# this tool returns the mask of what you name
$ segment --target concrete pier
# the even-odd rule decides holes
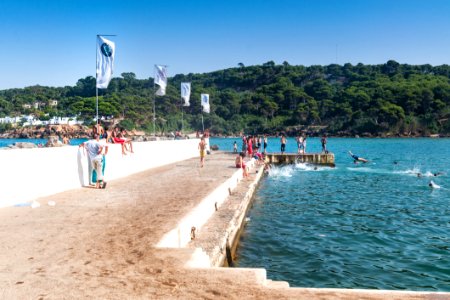
[[[252,196],[262,175],[261,167],[251,166],[249,178],[243,179],[239,176],[243,171],[234,167],[234,155],[223,153],[214,153],[207,156],[204,168],[200,168],[198,157],[151,169],[123,178],[109,181],[106,190],[80,188],[37,199],[41,206],[37,208],[25,207],[7,207],[0,210],[0,299],[351,299],[449,299],[450,293],[341,289],[290,288],[286,282],[273,281],[267,278],[266,270],[259,268],[219,268],[227,259],[228,248],[231,252],[238,242],[239,234],[246,221],[246,212],[251,206]],[[184,226],[196,227],[194,239]],[[175,229],[176,234],[174,240],[171,233]],[[157,247],[163,241],[165,247]]]
[[[307,153],[303,154],[291,153],[283,153],[285,154],[277,153],[270,153],[266,154],[266,162],[273,164],[284,164],[303,163],[307,163],[335,167],[335,159],[333,153],[329,152],[330,153]]]

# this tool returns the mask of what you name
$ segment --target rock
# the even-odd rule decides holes
[[[45,146],[48,147],[60,147],[64,145],[62,143],[57,136],[50,136],[48,139],[48,140]]]
[[[25,142],[17,142],[9,146],[10,149],[22,149],[37,148],[37,145],[33,143]]]

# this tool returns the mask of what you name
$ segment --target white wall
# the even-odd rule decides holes
[[[22,149],[0,150],[0,207],[10,206],[31,201],[40,197],[46,196],[83,186],[87,181],[87,171],[84,172],[84,177],[80,178],[77,157],[79,153],[78,146],[64,146],[66,147]],[[122,156],[121,151],[121,146],[116,144],[109,144],[109,151],[106,158],[105,181],[111,180],[123,177],[152,168],[199,156],[198,145],[199,139],[190,139],[188,140],[177,140],[142,142],[133,143],[134,153]],[[84,163],[86,170],[88,163]],[[87,157],[82,158],[87,162]]]

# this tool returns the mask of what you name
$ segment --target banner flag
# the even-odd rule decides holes
[[[115,43],[101,36],[97,36],[97,51],[96,74],[96,87],[102,89],[106,89],[112,77],[114,64],[115,50]]]
[[[210,113],[209,95],[210,94],[201,94],[201,105],[203,109],[203,112],[208,113]]]
[[[155,65],[155,74],[154,83],[158,85],[159,85],[159,89],[156,91],[156,95],[160,96],[164,96],[166,94],[167,80],[167,67],[165,66],[159,65]]]
[[[190,102],[191,87],[191,83],[189,82],[182,82],[181,85],[181,98],[185,101],[184,106],[190,106]]]

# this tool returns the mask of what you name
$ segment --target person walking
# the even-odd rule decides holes
[[[206,143],[205,138],[203,135],[199,143],[198,148],[200,152],[200,167],[203,168],[204,164],[205,157],[206,153]]]

